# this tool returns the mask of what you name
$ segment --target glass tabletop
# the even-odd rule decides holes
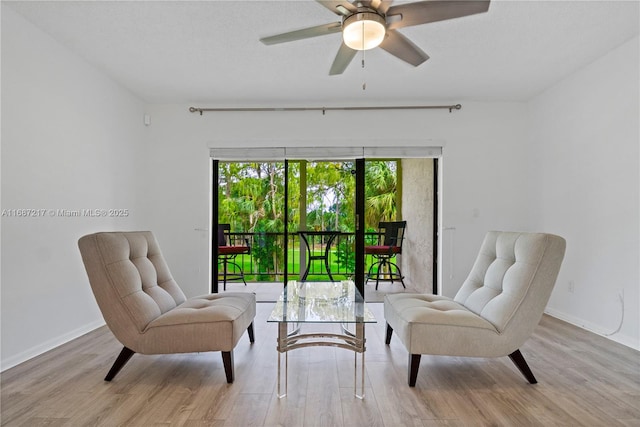
[[[353,282],[349,280],[338,282],[301,282],[293,281],[289,282],[278,299],[267,322],[322,323],[376,323],[375,318],[367,307],[360,293]]]

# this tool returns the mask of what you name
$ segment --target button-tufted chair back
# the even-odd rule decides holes
[[[561,265],[565,244],[565,240],[555,235],[538,233],[498,232],[493,231],[486,234],[475,263],[467,278],[458,292],[454,300],[493,324],[497,331],[503,332],[509,327],[532,329],[537,325],[552,291],[557,273]],[[533,312],[536,318],[530,317]]]
[[[135,341],[136,336],[144,331],[151,321],[186,301],[185,295],[173,279],[155,238],[150,231],[138,232],[98,233],[80,238],[79,244],[88,274],[92,279],[90,283],[98,304],[107,323],[118,340],[125,344]]]

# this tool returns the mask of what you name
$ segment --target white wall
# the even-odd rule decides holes
[[[537,229],[558,233],[567,239],[567,252],[558,281],[549,305],[549,313],[602,334],[615,331],[623,314],[619,294],[624,293],[624,321],[621,331],[610,338],[640,349],[639,268],[639,225],[640,221],[639,202],[640,139],[639,130],[639,43],[636,37],[538,96],[530,104],[529,125],[530,161],[534,202],[531,207]],[[570,281],[575,289],[570,291]]]
[[[135,228],[139,214],[136,199],[141,142],[144,138],[143,103],[28,23],[2,4],[2,182],[1,207],[4,213],[2,218],[1,311],[1,367],[5,369],[92,329],[103,322],[90,290],[76,244],[80,236],[94,231]],[[109,209],[114,208],[130,209],[128,218],[62,217],[56,209]],[[44,217],[16,217],[8,210],[25,208],[44,209]]]
[[[173,274],[188,295],[208,292],[208,234],[195,230],[208,228],[210,179],[208,147],[294,145],[331,146],[344,144],[355,146],[391,144],[398,140],[421,140],[428,146],[431,140],[445,141],[443,166],[444,182],[443,216],[445,226],[457,228],[446,233],[443,264],[445,271],[444,284],[445,294],[454,295],[471,266],[485,232],[489,229],[527,229],[531,220],[526,204],[528,196],[523,189],[527,184],[524,153],[526,117],[526,105],[522,103],[490,103],[464,102],[462,110],[450,113],[446,110],[354,112],[288,112],[254,113],[206,113],[202,116],[188,112],[189,105],[158,105],[150,107],[151,121],[148,155],[150,168],[147,175],[159,171],[141,194],[151,228],[157,232]]]

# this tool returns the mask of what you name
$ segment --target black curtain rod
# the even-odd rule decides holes
[[[349,111],[393,110],[403,110],[426,109],[448,109],[450,113],[454,110],[459,110],[463,107],[460,103],[453,105],[421,106],[388,106],[366,107],[266,107],[230,108],[210,108],[190,107],[189,110],[192,114],[197,112],[201,115],[205,112],[267,112],[290,111],[322,111],[323,115],[324,115],[326,111],[334,111],[338,110]]]

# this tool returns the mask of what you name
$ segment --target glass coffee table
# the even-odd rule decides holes
[[[375,317],[366,306],[362,296],[351,280],[337,282],[289,282],[283,291],[275,305],[267,322],[278,322],[278,339],[277,343],[278,359],[278,371],[277,392],[279,399],[287,395],[288,360],[288,352],[298,348],[317,346],[329,346],[338,347],[354,351],[354,395],[360,399],[364,399],[365,353],[365,323],[376,323]],[[304,325],[313,323],[331,325],[334,332],[317,332],[303,333]],[[361,366],[358,366],[358,352],[361,356]],[[282,367],[284,356],[284,370]]]

